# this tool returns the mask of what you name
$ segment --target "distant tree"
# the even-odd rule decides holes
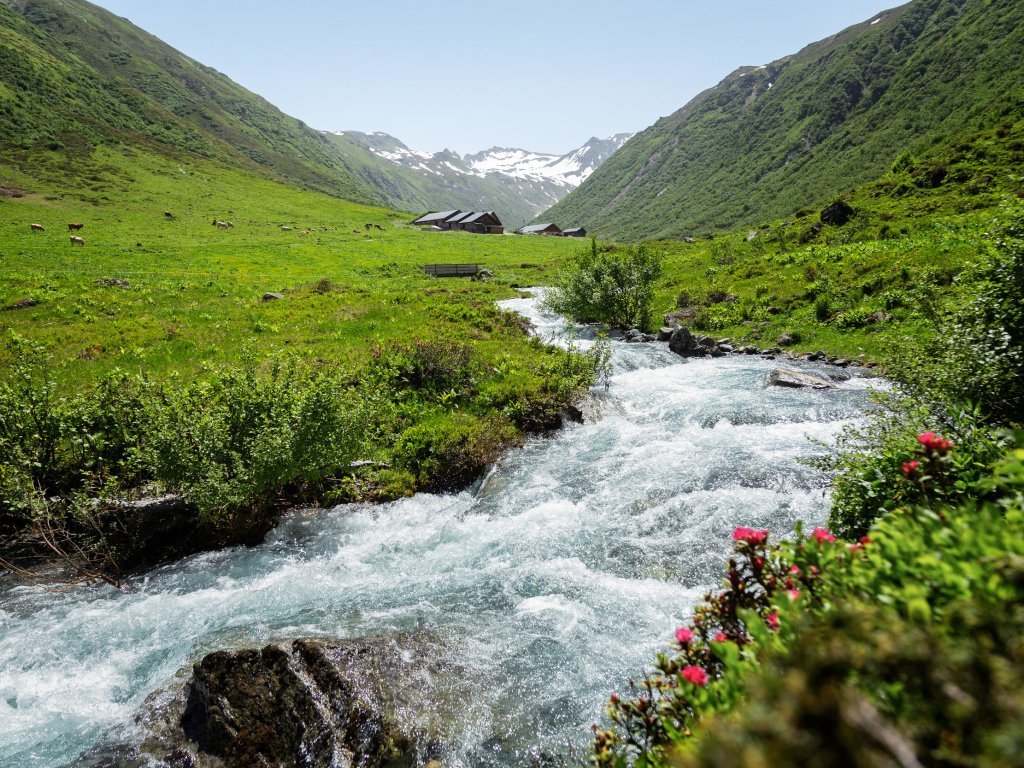
[[[603,323],[620,329],[645,328],[650,322],[654,284],[661,275],[661,257],[641,245],[625,249],[600,247],[594,238],[589,249],[580,253],[558,277],[556,288],[549,294],[547,302],[552,309],[578,322],[587,323]]]

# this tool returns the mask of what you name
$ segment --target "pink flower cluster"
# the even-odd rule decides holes
[[[953,442],[933,432],[927,432],[918,436],[918,440],[925,449],[941,454],[946,453],[956,445]]]
[[[747,527],[737,527],[733,532],[733,537],[734,541],[752,544],[760,544],[766,542],[769,532],[766,530],[757,530]]]
[[[681,627],[676,630],[675,635],[677,641],[682,645],[688,645],[693,640],[694,634],[691,630],[685,627]]]
[[[832,533],[825,529],[820,528],[816,528],[811,532],[811,537],[814,538],[819,545],[825,543],[833,543],[836,541],[836,537]]]
[[[706,671],[701,667],[694,665],[690,665],[682,670],[681,675],[686,681],[694,685],[703,686],[707,684],[709,677]]]
[[[903,462],[901,470],[904,475],[908,477],[914,477],[920,468],[920,462],[916,460],[911,460]]]

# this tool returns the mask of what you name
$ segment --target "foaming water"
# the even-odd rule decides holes
[[[0,766],[62,766],[103,738],[133,738],[133,718],[150,692],[172,683],[180,671],[209,651],[300,636],[359,637],[421,632],[454,673],[424,676],[421,712],[406,713],[412,719],[442,714],[449,750],[445,766],[529,765],[545,754],[570,755],[586,747],[590,723],[599,718],[608,693],[642,671],[703,594],[718,583],[735,524],[765,527],[784,536],[797,520],[820,525],[827,513],[827,481],[799,460],[815,454],[810,438],[827,441],[865,409],[867,381],[856,378],[826,392],[765,388],[764,379],[773,364],[756,358],[682,361],[660,345],[613,343],[615,373],[609,392],[598,392],[601,417],[514,450],[472,490],[449,496],[425,495],[381,506],[353,505],[289,516],[261,547],[200,555],[138,577],[124,593],[98,587],[54,595],[0,581]],[[530,297],[502,303],[530,318],[543,335],[588,345],[586,329],[571,330]]]

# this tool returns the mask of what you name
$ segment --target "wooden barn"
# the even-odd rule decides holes
[[[573,228],[565,229],[562,233],[564,237],[574,237],[583,238],[587,237],[587,233],[585,228],[581,227],[577,227]]]
[[[460,220],[457,225],[460,230],[482,234],[504,234],[504,229],[503,224],[493,211],[489,212],[474,212],[469,216]]]
[[[410,223],[417,226],[437,226],[443,228],[448,228],[444,226],[451,219],[464,213],[459,210],[452,211],[430,212],[418,218]]]
[[[561,229],[556,225],[552,223],[541,224],[525,226],[516,231],[517,234],[528,235],[561,236],[563,234]]]
[[[446,230],[456,230],[484,234],[504,234],[503,224],[493,211],[481,212],[464,212],[460,210],[427,213],[410,223],[417,226],[431,226]]]

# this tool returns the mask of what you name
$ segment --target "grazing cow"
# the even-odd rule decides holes
[[[78,245],[84,246],[85,244],[84,239],[80,237],[76,236],[70,236],[69,238],[71,246]]]
[[[44,232],[45,228],[42,224],[32,223],[30,227],[32,231]]]
[[[216,220],[214,224],[216,227],[224,229],[230,228],[232,226],[229,222]]]
[[[84,227],[84,223],[69,223],[68,226],[69,231],[79,231]]]
[[[283,225],[279,228],[283,231],[292,231],[293,227]]]
[[[174,220],[176,218],[174,214],[173,213],[169,211],[165,211],[163,215],[164,215],[164,217],[170,220]]]
[[[369,223],[364,224],[364,230],[369,230],[371,229],[373,225]]]
[[[378,224],[374,224],[374,226],[377,230],[382,231],[383,231],[383,227]]]

